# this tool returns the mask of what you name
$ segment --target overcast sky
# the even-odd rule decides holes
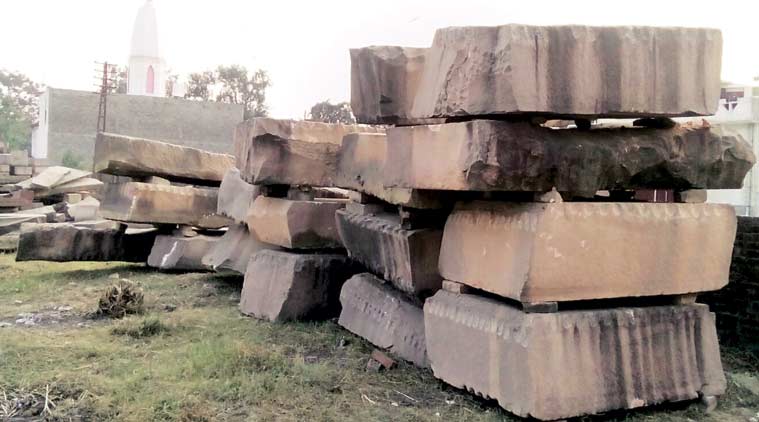
[[[250,69],[262,68],[268,71],[273,83],[268,93],[268,102],[272,116],[300,118],[316,102],[327,99],[334,101],[350,100],[350,75],[349,48],[373,45],[429,46],[436,27],[519,23],[545,25],[550,24],[701,26],[720,28],[723,32],[723,79],[744,82],[759,74],[759,1],[658,1],[504,0],[354,0],[350,1],[230,0],[153,0],[157,9],[161,49],[169,65],[175,73],[183,74],[213,68],[220,64],[242,64]],[[0,67],[23,72],[37,81],[60,88],[93,90],[94,60],[127,64],[133,21],[144,0],[0,0]]]

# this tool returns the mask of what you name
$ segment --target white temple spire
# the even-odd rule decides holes
[[[147,0],[138,12],[134,23],[129,61],[128,93],[134,95],[165,96],[165,62],[161,55],[159,46],[157,24],[156,11],[152,0]]]

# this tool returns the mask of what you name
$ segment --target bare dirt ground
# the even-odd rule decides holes
[[[317,323],[272,324],[240,316],[237,307],[242,279],[211,274],[164,274],[140,266],[120,263],[15,263],[12,255],[0,255],[0,421],[42,420],[59,421],[167,421],[280,421],[386,420],[401,421],[518,421],[494,403],[478,399],[436,380],[431,373],[400,362],[397,368],[380,372],[366,371],[366,364],[373,349],[370,344],[340,328],[332,321]],[[581,420],[626,421],[759,421],[759,358],[736,348],[723,348],[723,357],[729,388],[715,412],[707,415],[697,402],[665,405],[643,411],[618,413]],[[90,318],[101,293],[117,280],[125,278],[140,284],[145,294],[145,312],[118,320]]]

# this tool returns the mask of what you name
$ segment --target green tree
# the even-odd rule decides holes
[[[216,81],[215,73],[211,71],[207,71],[188,74],[187,90],[184,97],[188,99],[207,101],[211,100],[211,90]]]
[[[39,110],[38,97],[43,93],[43,87],[21,73],[0,69],[0,136],[10,149],[22,149],[28,146],[31,132],[32,125],[37,121]]]
[[[268,115],[268,108],[265,103],[266,97],[266,89],[270,86],[270,82],[267,72],[260,69],[249,75],[247,70],[244,66],[236,65],[229,66],[219,66],[216,71],[216,80],[219,85],[219,93],[216,98],[216,101],[233,104],[243,104],[245,112],[244,117],[246,120],[253,117],[262,117]]]
[[[271,84],[267,71],[259,69],[251,74],[245,66],[235,65],[220,66],[214,71],[210,71],[191,73],[188,77],[188,84],[185,98],[207,101],[212,100],[232,104],[242,104],[244,108],[244,116],[246,120],[253,117],[262,117],[268,115],[268,108],[266,104],[266,90]]]
[[[328,100],[320,102],[311,107],[308,120],[329,123],[335,123],[352,124],[357,122],[353,115],[351,106],[348,102],[344,102],[333,104]]]

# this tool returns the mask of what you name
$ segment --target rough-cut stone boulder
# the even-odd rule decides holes
[[[266,118],[254,118],[238,125],[235,132],[235,149],[238,167],[244,179],[250,183],[268,185],[274,184],[319,186],[328,187],[333,186],[336,170],[338,152],[345,134],[359,132],[368,132],[383,133],[385,128],[362,125],[331,124],[307,121],[281,120]]]
[[[335,212],[345,207],[345,200],[303,201],[260,196],[254,201],[247,218],[247,223],[250,230],[263,242],[291,249],[319,249],[342,248],[343,246],[338,233],[335,220]]]
[[[385,133],[356,133],[346,135],[343,139],[342,147],[339,154],[338,169],[335,184],[340,187],[366,193],[389,203],[414,208],[443,208],[450,205],[438,192],[401,188],[386,188],[384,184],[385,164],[387,156],[387,141]]]
[[[338,323],[343,327],[377,346],[388,350],[399,357],[422,367],[429,367],[426,348],[424,315],[421,307],[402,294],[371,274],[363,273],[350,278],[343,286],[340,296],[342,308]]]
[[[260,193],[260,186],[252,185],[242,180],[239,170],[236,168],[232,168],[225,174],[218,192],[218,203],[217,210],[218,214],[229,218],[238,223],[245,223],[248,212],[255,199]]]
[[[207,255],[203,257],[202,263],[207,267],[216,271],[227,270],[239,273],[244,275],[252,255],[260,250],[277,248],[274,246],[265,244],[258,239],[254,234],[250,233],[245,224],[235,224],[230,226],[226,233],[216,241]]]
[[[423,305],[427,350],[434,375],[457,388],[466,389],[484,397],[496,399],[501,406],[516,415],[544,420],[555,420],[619,409],[635,408],[670,401],[691,400],[702,394],[709,396],[724,394],[726,383],[721,364],[714,317],[705,304],[603,309],[561,312],[549,314],[527,314],[518,309],[488,298],[440,291]]]
[[[401,227],[397,217],[382,214],[374,215],[364,215],[351,213],[345,210],[341,210],[335,213],[340,236],[350,257],[364,265],[372,272],[378,275],[406,293],[417,294],[434,291],[440,288],[442,279],[438,271],[438,259],[443,232],[438,228],[429,228],[406,230]]]
[[[493,27],[454,27],[437,30],[431,47],[422,55],[420,50],[395,47],[372,47],[352,52],[352,104],[359,122],[415,124],[428,123],[430,118],[520,114],[528,113],[559,117],[624,117],[709,115],[715,112],[719,101],[722,43],[721,31],[715,29],[643,27],[531,26],[513,24]]]
[[[216,215],[217,205],[217,189],[171,186],[133,182],[118,184],[111,184],[106,187],[101,204],[101,216],[105,218],[119,221],[145,223],[190,225],[206,228],[218,228],[229,224],[229,220],[220,216]]]
[[[721,204],[627,203],[568,202],[552,204],[477,202],[458,205],[446,222],[439,260],[440,273],[445,279],[459,282],[523,302],[565,301],[694,293],[719,289],[727,284],[736,229],[736,216],[732,206]]]
[[[611,190],[644,188],[707,189],[735,189],[741,187],[745,175],[756,160],[748,144],[738,135],[724,132],[719,128],[696,128],[679,126],[669,129],[625,128],[584,130],[570,129],[557,130],[528,124],[489,120],[477,120],[468,122],[426,126],[392,128],[388,130],[388,146],[384,185],[391,187],[472,191],[548,191],[555,186],[558,191],[575,192],[591,196],[598,190]]]
[[[70,223],[36,224],[27,223],[22,225],[18,246],[16,261],[40,260],[61,262],[72,261],[112,261],[145,262],[157,234],[155,229],[141,230],[126,229],[126,225],[116,225],[116,227],[78,226]]]
[[[156,238],[149,255],[147,261],[148,266],[164,270],[193,271],[207,271],[209,268],[203,264],[203,259],[219,239],[219,236],[212,236],[200,235],[193,237],[186,237],[179,235],[159,235]]]
[[[401,124],[408,120],[424,67],[426,48],[408,48],[393,46],[373,46],[350,50],[351,64],[351,109],[359,122],[374,124]]]
[[[218,186],[227,170],[234,167],[234,157],[230,155],[214,153],[194,148],[157,141],[108,133],[103,133],[98,135],[95,145],[94,158],[94,171],[122,176],[139,177],[159,176],[173,181],[197,184],[204,184]]]
[[[312,254],[303,254],[283,251],[263,250],[254,254],[248,266],[241,296],[240,309],[244,314],[272,321],[284,321],[308,319],[323,319],[335,316],[339,310],[339,300],[340,290],[344,282],[356,272],[355,265],[344,255],[318,253]]]

